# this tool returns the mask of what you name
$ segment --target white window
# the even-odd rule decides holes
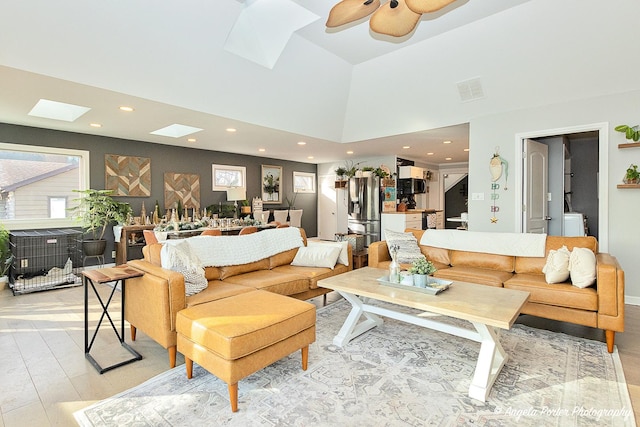
[[[75,190],[83,190],[89,188],[89,151],[0,143],[0,221],[9,229],[26,229],[68,227],[76,227],[80,225],[72,219],[67,209],[79,195]]]
[[[236,187],[246,188],[246,167],[239,166],[221,165],[212,164],[212,191],[225,191],[229,188]]]

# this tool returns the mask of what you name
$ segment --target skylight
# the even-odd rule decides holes
[[[184,125],[178,124],[173,124],[166,127],[150,132],[151,134],[156,135],[178,138],[192,134],[203,130],[204,129]]]
[[[76,105],[43,99],[40,99],[28,114],[31,116],[57,120],[73,122],[81,116],[90,110],[90,108]]]

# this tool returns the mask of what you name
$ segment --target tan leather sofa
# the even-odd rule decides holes
[[[551,250],[556,250],[565,245],[570,251],[575,247],[589,248],[596,254],[597,270],[596,284],[586,288],[579,288],[568,282],[556,284],[548,284],[542,271],[547,257],[524,257],[452,250],[424,245],[420,245],[420,251],[439,269],[433,276],[449,280],[457,280],[526,291],[531,294],[521,313],[540,317],[603,329],[605,333],[608,351],[613,352],[615,332],[624,332],[624,272],[614,256],[604,253],[598,253],[598,242],[593,236],[579,237],[546,236],[546,255]],[[385,240],[369,245],[368,266],[386,269],[390,262],[390,255]],[[406,229],[420,241],[425,230]]]
[[[127,264],[146,273],[140,278],[128,279],[125,291],[125,319],[131,324],[131,339],[135,340],[136,330],[140,330],[168,349],[170,366],[175,367],[177,338],[176,327],[176,313],[185,308],[260,289],[303,300],[326,294],[332,290],[316,286],[319,280],[348,271],[352,269],[352,249],[348,246],[348,265],[336,264],[333,270],[325,267],[307,267],[290,265],[299,248],[292,249],[252,263],[223,267],[205,267],[205,274],[208,281],[208,288],[192,296],[186,296],[183,274],[162,268],[160,260],[161,242],[143,247],[144,260],[131,260]],[[299,228],[305,245],[307,240],[304,230]]]

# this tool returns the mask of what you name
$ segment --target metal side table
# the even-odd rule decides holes
[[[115,267],[86,270],[82,272],[83,276],[84,294],[84,348],[85,356],[96,369],[101,374],[110,370],[127,364],[142,359],[142,356],[125,342],[124,334],[125,326],[124,314],[125,306],[125,290],[126,280],[132,278],[142,276],[144,273],[127,265],[123,265]],[[102,368],[90,353],[92,347],[105,315],[109,321],[113,330],[118,338],[122,346],[131,353],[134,357],[118,363]],[[91,287],[99,302],[102,308],[102,313],[90,342],[89,338],[88,307],[89,287]],[[121,329],[119,333],[108,311],[109,306],[117,289],[118,281],[121,285]],[[104,302],[97,290],[95,284],[115,282],[107,300]]]

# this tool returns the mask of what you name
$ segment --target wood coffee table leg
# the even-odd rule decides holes
[[[469,397],[485,402],[494,383],[500,371],[506,362],[508,357],[501,345],[494,329],[483,324],[477,323],[472,323],[481,337],[481,346],[476,367],[469,391]]]

